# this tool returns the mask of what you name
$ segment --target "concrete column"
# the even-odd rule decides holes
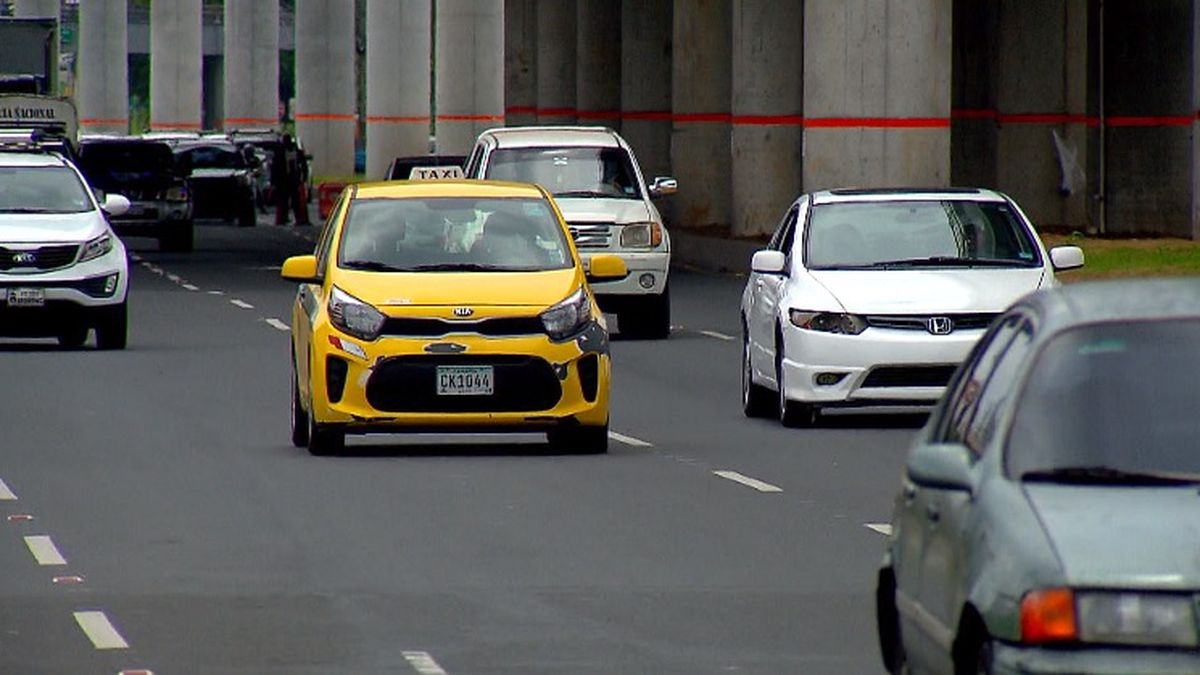
[[[278,74],[279,70],[279,7],[277,2],[262,2],[258,0],[225,0],[224,15],[224,126],[226,130],[251,127],[274,128],[279,126]]]
[[[673,0],[624,0],[621,4],[621,134],[634,150],[643,171],[648,176],[669,175],[671,170],[671,124],[673,13]],[[661,210],[671,202],[663,201],[659,206]]]
[[[431,79],[429,62],[432,55],[432,0],[367,0],[366,102],[367,112],[366,137],[366,170],[368,179],[382,179],[390,161],[399,156],[428,154],[429,148]]]
[[[852,185],[865,187],[904,185],[941,186],[950,182],[951,0],[911,0],[904,2],[880,2],[876,0],[806,0],[804,22],[804,88],[805,124],[803,176],[806,190]]]
[[[573,124],[576,120],[576,87],[577,65],[576,39],[577,35],[577,12],[575,0],[554,0],[540,2],[537,7],[537,120],[539,124]]]
[[[577,43],[576,110],[579,123],[604,125],[616,129],[620,128],[621,82],[621,4],[610,0],[578,0],[577,25]]]
[[[731,166],[733,209],[732,232],[736,237],[770,233],[801,190],[803,86],[803,51],[796,42],[803,31],[803,0],[733,0],[732,116]]]
[[[14,5],[14,16],[21,18],[38,18],[49,17],[60,18],[61,9],[59,0],[15,0]]]
[[[437,112],[436,129],[438,152],[450,154],[467,154],[481,130],[504,124],[504,0],[437,0],[435,45],[436,59],[435,103]]]
[[[505,0],[504,12],[505,90],[505,114],[507,127],[536,124],[537,92],[537,31],[536,14],[537,0]]]
[[[152,130],[176,130],[197,131],[201,130],[202,102],[202,62],[201,39],[202,29],[201,0],[156,0],[150,6],[151,36],[150,75],[150,125]]]
[[[127,0],[90,0],[79,5],[79,20],[76,95],[81,131],[125,133],[129,131],[129,105],[127,39]]]
[[[308,152],[312,153],[311,172],[316,177],[346,177],[354,173],[354,149],[357,118],[356,107],[354,0],[297,0],[295,22],[296,48],[296,133]]]
[[[679,182],[679,190],[672,203],[675,224],[687,226],[729,225],[731,219],[730,146],[731,46],[731,0],[676,0],[673,13],[674,38],[672,86],[673,116],[674,120],[671,145],[672,168]]]
[[[998,26],[995,0],[956,0],[953,5],[952,106],[951,118],[951,184],[958,186],[995,187],[996,183],[997,156],[996,147],[997,118],[995,78],[994,73]]]

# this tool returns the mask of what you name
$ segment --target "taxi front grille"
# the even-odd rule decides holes
[[[390,317],[386,319],[382,331],[383,335],[399,337],[439,337],[455,333],[469,333],[492,337],[520,336],[544,334],[545,330],[540,317],[500,317],[469,321],[463,320],[453,321],[436,318],[414,317]]]
[[[614,223],[568,223],[568,227],[577,247],[582,248],[606,248],[611,246],[614,227]]]
[[[33,269],[45,271],[63,268],[72,264],[77,257],[79,244],[45,246],[29,249],[10,249],[0,245],[0,272],[15,269]]]
[[[366,385],[366,397],[372,407],[382,412],[411,413],[531,412],[548,410],[556,406],[562,395],[562,386],[551,365],[541,358],[516,355],[421,355],[388,358],[376,365]],[[441,396],[437,394],[437,366],[491,366],[493,370],[493,393],[489,395]]]

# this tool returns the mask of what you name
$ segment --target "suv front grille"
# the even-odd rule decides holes
[[[516,355],[424,355],[387,358],[375,367],[366,385],[366,397],[372,407],[383,412],[528,412],[548,410],[554,407],[562,397],[562,386],[551,365],[541,358]],[[436,383],[438,366],[467,366],[490,365],[493,369],[493,394],[474,396],[438,396]]]
[[[72,264],[78,255],[79,245],[75,244],[44,246],[31,249],[10,249],[0,245],[0,271],[29,268],[45,271],[63,268]]]
[[[926,315],[866,315],[865,319],[870,327],[904,330],[929,330],[929,320],[936,318],[949,318],[952,322],[952,330],[971,330],[986,329],[1000,313],[950,313],[952,314]]]
[[[578,248],[608,248],[612,242],[613,223],[568,223],[568,227]]]

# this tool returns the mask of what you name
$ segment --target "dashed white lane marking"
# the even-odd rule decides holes
[[[628,445],[636,447],[653,447],[653,444],[642,440],[615,432],[610,430],[608,433],[609,438],[615,441]]]
[[[112,624],[104,613],[100,611],[81,611],[73,613],[75,620],[97,650],[126,649],[130,646]]]
[[[727,479],[752,488],[765,493],[772,493],[783,492],[782,488],[770,484],[744,475],[735,471],[721,470],[712,472],[719,477]]]
[[[224,295],[224,292],[219,290],[211,290],[207,292],[210,295],[216,296],[220,296]]]
[[[200,289],[196,286],[189,283],[185,283],[180,286],[186,290],[194,292]]]
[[[700,330],[699,333],[703,335],[724,341],[737,341],[736,337],[715,331],[705,330]]]
[[[891,536],[893,531],[891,523],[865,523],[864,527],[885,536]]]
[[[164,276],[169,280],[174,283],[179,283],[183,280],[177,275],[172,273],[168,273]]]
[[[32,554],[39,565],[46,566],[54,565],[59,566],[66,565],[67,561],[62,555],[49,536],[42,535],[24,536],[24,541]]]
[[[17,497],[5,483],[1,478],[0,481],[0,500],[10,501],[17,500]]]
[[[422,651],[404,651],[403,656],[416,671],[422,675],[447,675],[446,671],[438,664],[428,652]]]
[[[274,318],[268,318],[264,321],[271,326],[281,331],[287,332],[290,331],[290,326],[284,322],[278,319]]]
[[[237,299],[231,299],[230,302],[233,305],[245,309],[253,309],[254,306],[241,300]]]

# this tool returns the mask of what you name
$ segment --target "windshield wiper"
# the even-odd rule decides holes
[[[580,190],[574,191],[566,191],[553,193],[556,198],[636,198],[631,195],[613,191]]]
[[[369,260],[350,260],[341,262],[341,267],[348,269],[382,272],[397,272],[406,270],[379,261]]]
[[[891,268],[937,266],[974,267],[994,267],[1027,266],[1033,261],[1026,261],[990,258],[969,258],[953,256],[931,256],[927,257],[897,259],[874,262],[869,266],[879,268]]]
[[[514,268],[487,264],[460,262],[456,263],[445,263],[418,265],[407,269],[404,271],[416,271],[420,272],[431,271],[463,271],[480,272],[503,271],[513,271]]]
[[[1096,466],[1079,466],[1027,471],[1021,475],[1021,480],[1028,482],[1046,482],[1076,484],[1143,485],[1188,485],[1200,483],[1200,473],[1148,472],[1124,470],[1102,465]]]

